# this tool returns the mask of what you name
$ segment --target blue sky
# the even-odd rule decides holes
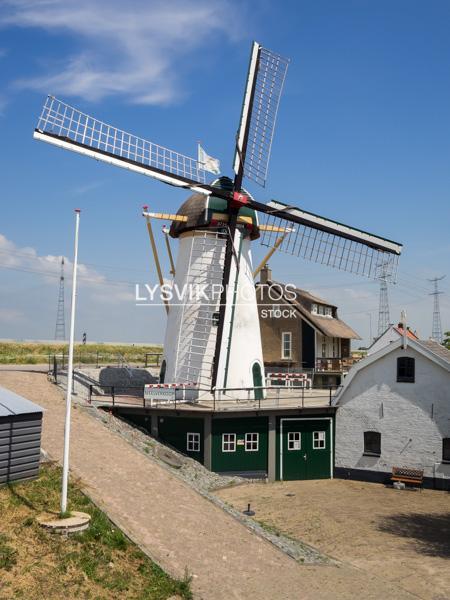
[[[441,304],[443,329],[450,329],[449,217],[450,163],[450,3],[445,0],[391,0],[244,2],[225,0],[156,2],[140,0],[3,0],[0,4],[0,124],[2,217],[0,223],[0,338],[53,338],[58,287],[58,256],[73,256],[73,208],[82,208],[80,243],[81,270],[77,337],[86,330],[90,340],[135,341],[162,341],[165,317],[159,308],[135,307],[133,282],[156,281],[140,207],[148,203],[154,210],[175,211],[187,194],[159,183],[34,141],[31,136],[45,95],[50,92],[105,121],[192,156],[200,139],[209,153],[221,159],[223,172],[230,175],[235,131],[237,127],[250,46],[252,39],[292,59],[280,108],[267,187],[247,186],[262,202],[276,198],[405,244],[397,285],[390,288],[391,319],[395,322],[404,306],[410,323],[424,338],[431,334],[432,305],[427,278],[448,273],[442,284]],[[339,305],[341,316],[367,341],[371,327],[377,333],[378,284],[280,254],[271,261],[275,278],[309,289]],[[255,244],[255,261],[265,253]],[[67,281],[66,302],[68,309],[70,287]]]

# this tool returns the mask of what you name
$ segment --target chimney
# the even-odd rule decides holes
[[[267,263],[265,266],[261,269],[260,274],[260,283],[263,284],[267,284],[269,280],[270,282],[272,279],[272,271]]]
[[[401,313],[402,334],[403,340],[403,344],[402,342],[403,349],[407,349],[408,341],[408,330],[406,316],[406,311],[402,310]]]

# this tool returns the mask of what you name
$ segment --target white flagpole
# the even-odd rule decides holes
[[[74,336],[76,301],[77,270],[78,256],[78,240],[80,213],[80,209],[75,209],[75,214],[76,218],[75,229],[74,259],[73,266],[72,292],[71,313],[70,327],[69,350],[66,401],[66,409],[64,435],[63,470],[62,483],[61,506],[61,514],[64,515],[67,510],[67,502],[69,463],[70,429],[71,402],[73,379],[73,358]]]

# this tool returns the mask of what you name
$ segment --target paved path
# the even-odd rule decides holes
[[[378,600],[389,598],[406,599],[414,598],[398,588],[347,565],[337,566],[304,566],[297,563],[266,541],[253,534],[237,521],[131,446],[118,435],[110,431],[86,413],[74,407],[72,424],[71,464],[72,474],[81,478],[87,492],[129,536],[141,546],[161,567],[174,576],[183,577],[186,568],[193,578],[192,587],[196,598],[216,600],[244,599],[273,600],[334,600],[360,598]],[[53,458],[60,460],[62,455],[64,403],[60,390],[46,380],[45,376],[37,373],[0,372],[0,384],[21,394],[47,409],[44,418],[43,447]]]

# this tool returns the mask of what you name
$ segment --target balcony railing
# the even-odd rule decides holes
[[[316,359],[316,373],[331,372],[336,372],[341,373],[347,371],[352,365],[355,361],[352,357],[348,357],[344,358],[340,357],[321,357]]]

